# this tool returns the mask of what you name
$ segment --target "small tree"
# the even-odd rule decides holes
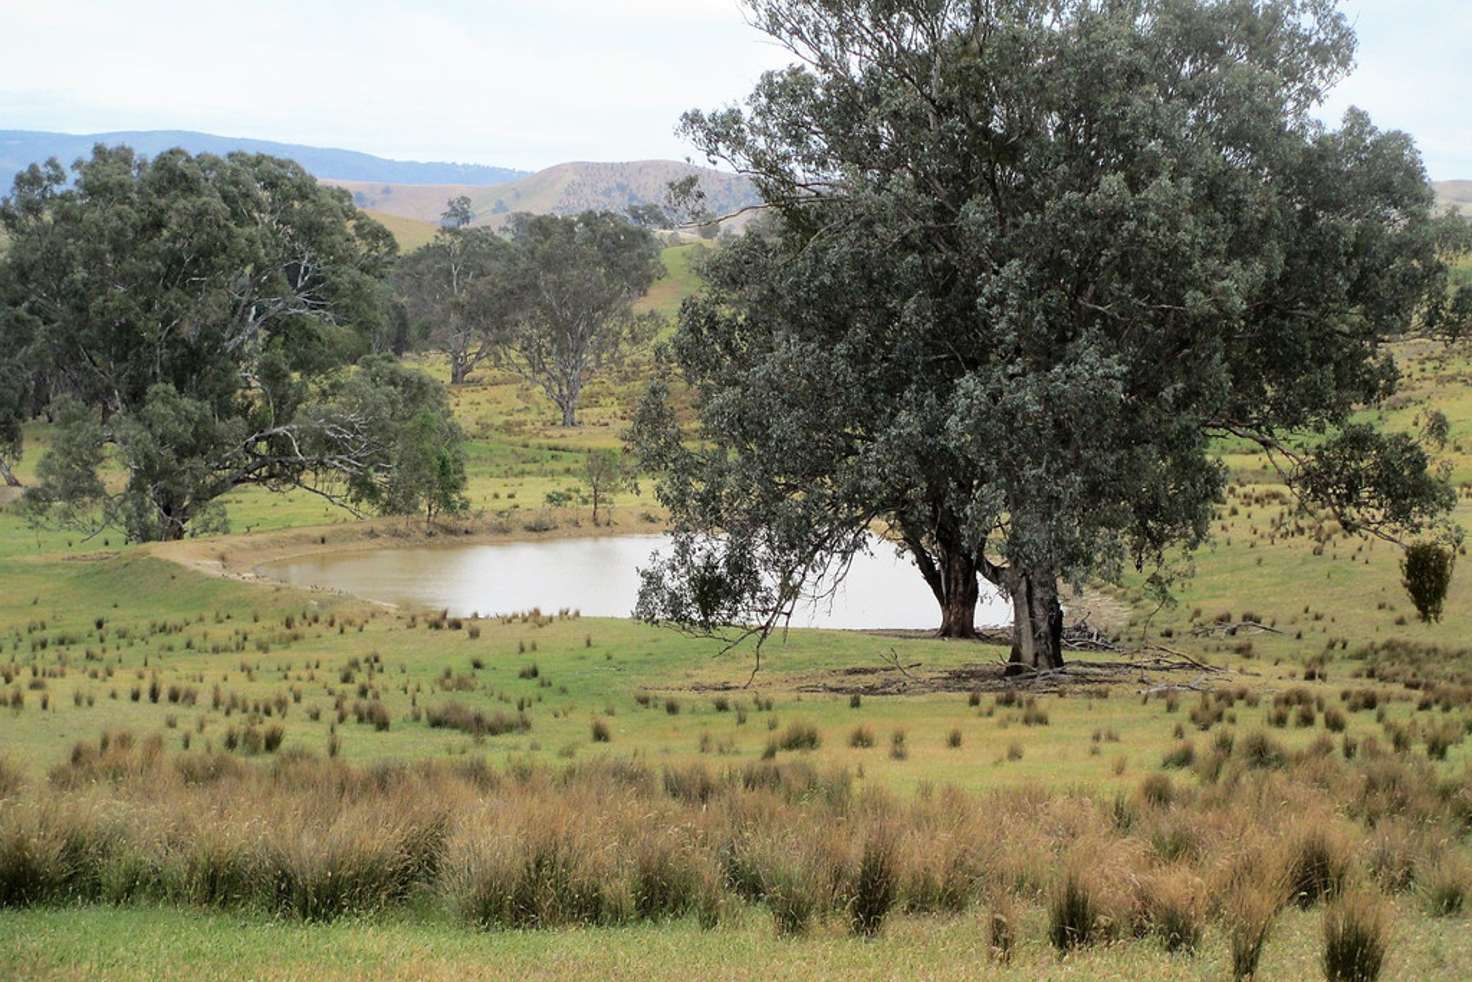
[[[541,388],[560,410],[563,427],[575,427],[577,410],[584,386],[598,371],[619,364],[632,346],[652,335],[659,319],[654,313],[637,314],[633,306],[663,272],[657,240],[651,232],[613,214],[588,212],[575,216],[516,216],[512,224],[517,270],[513,287],[494,283],[479,291],[484,305],[495,311],[513,308],[516,313],[497,350],[500,363]]]
[[[1420,542],[1407,547],[1401,564],[1404,586],[1415,606],[1422,621],[1426,623],[1441,621],[1445,600],[1451,584],[1455,562],[1455,549],[1435,542]]]
[[[621,453],[615,450],[593,450],[586,456],[582,482],[587,486],[591,500],[594,526],[598,525],[600,508],[606,500],[611,511],[611,497],[619,491],[630,486],[631,476],[626,467]]]

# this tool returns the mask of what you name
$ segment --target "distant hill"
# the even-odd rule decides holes
[[[1432,186],[1437,196],[1438,202],[1446,206],[1454,208],[1462,212],[1472,215],[1472,181],[1466,180],[1455,180],[1453,181],[1433,182]]]
[[[438,222],[448,200],[461,194],[470,197],[478,225],[499,226],[511,213],[570,214],[586,210],[607,210],[621,212],[633,204],[665,204],[669,183],[695,174],[706,195],[706,206],[715,214],[726,214],[759,202],[756,190],[746,178],[673,161],[653,160],[615,163],[579,162],[560,164],[515,181],[493,187],[449,186],[408,186],[355,181],[333,181],[351,191],[360,207],[423,221]]]
[[[439,229],[437,224],[372,210],[365,209],[364,213],[381,223],[392,233],[398,244],[401,253],[407,253],[429,243]]]
[[[226,154],[237,150],[294,159],[316,177],[352,181],[435,185],[452,184],[482,187],[504,184],[528,175],[526,171],[484,165],[392,160],[354,151],[221,136],[189,131],[124,131],[81,135],[36,131],[0,130],[0,193],[8,191],[13,175],[28,166],[55,156],[67,167],[77,158],[87,156],[96,142],[111,145],[126,144],[148,157],[178,146],[192,153]]]

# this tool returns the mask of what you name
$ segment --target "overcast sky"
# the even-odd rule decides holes
[[[333,0],[125,0],[59,0],[53,4],[0,0],[0,127],[81,133],[130,129],[183,129],[360,150],[394,158],[472,162],[535,169],[566,160],[682,158],[692,152],[672,132],[681,110],[721,105],[744,96],[761,70],[786,63],[782,52],[746,26],[736,0]],[[1367,108],[1380,126],[1405,129],[1417,136],[1433,179],[1472,178],[1472,3],[1467,0],[1346,0],[1360,33],[1360,67],[1325,109],[1335,119],[1352,103]]]

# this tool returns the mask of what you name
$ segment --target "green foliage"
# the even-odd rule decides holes
[[[1407,547],[1401,564],[1404,587],[1416,607],[1421,620],[1426,623],[1440,621],[1446,597],[1450,588],[1455,565],[1455,551],[1437,542],[1419,542]]]
[[[776,624],[798,597],[832,589],[875,520],[886,522],[934,591],[946,634],[968,634],[978,575],[1014,597],[1019,661],[1060,662],[1058,581],[1117,576],[1205,541],[1225,477],[1210,443],[1233,434],[1280,461],[1304,491],[1342,511],[1348,527],[1421,526],[1443,514],[1453,499],[1416,444],[1350,424],[1353,413],[1393,393],[1397,371],[1380,346],[1417,324],[1448,326],[1453,317],[1431,192],[1412,141],[1352,111],[1337,130],[1325,130],[1311,111],[1352,64],[1353,33],[1329,3],[1027,1],[1009,4],[832,4],[763,0],[752,4],[754,24],[801,55],[802,67],[767,75],[744,108],[686,115],[683,129],[702,152],[755,175],[774,217],[707,263],[708,292],[685,305],[667,364],[695,389],[704,445],[684,445],[661,380],[640,412],[632,435],[675,522],[675,548],[646,579],[640,613],[660,621]],[[1300,446],[1304,432],[1327,433],[1317,446]]]
[[[385,294],[380,281],[395,247],[387,231],[355,210],[346,191],[324,187],[294,163],[259,155],[193,156],[176,149],[142,161],[130,149],[100,147],[76,165],[72,184],[56,161],[21,172],[0,213],[11,246],[0,260],[0,305],[7,357],[21,359],[45,391],[1,394],[0,420],[14,417],[16,402],[68,395],[55,445],[37,469],[42,481],[30,496],[33,515],[93,526],[120,525],[132,539],[173,538],[222,526],[218,497],[243,484],[279,489],[323,482],[325,475],[357,474],[375,450],[366,419],[315,417],[310,427],[302,422],[313,381],[364,352],[382,330]],[[103,485],[98,469],[115,459],[126,475],[120,492]],[[14,454],[14,425],[0,424]]]
[[[542,389],[561,411],[563,426],[576,426],[576,412],[585,384],[599,371],[620,362],[633,344],[652,335],[660,320],[654,313],[636,314],[634,306],[663,272],[658,242],[649,231],[613,214],[589,212],[574,216],[514,216],[511,225],[515,264],[507,283],[490,283],[480,294],[493,308],[511,311],[496,351],[501,364]]]

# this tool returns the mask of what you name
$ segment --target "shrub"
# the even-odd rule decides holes
[[[1414,604],[1422,621],[1428,623],[1441,620],[1445,600],[1450,586],[1456,558],[1453,550],[1433,542],[1421,542],[1407,547],[1402,562],[1403,585]]]
[[[1365,892],[1354,892],[1345,895],[1328,907],[1325,913],[1323,931],[1324,946],[1322,963],[1327,982],[1374,982],[1382,971],[1389,947],[1389,921],[1384,907],[1378,899]]]

